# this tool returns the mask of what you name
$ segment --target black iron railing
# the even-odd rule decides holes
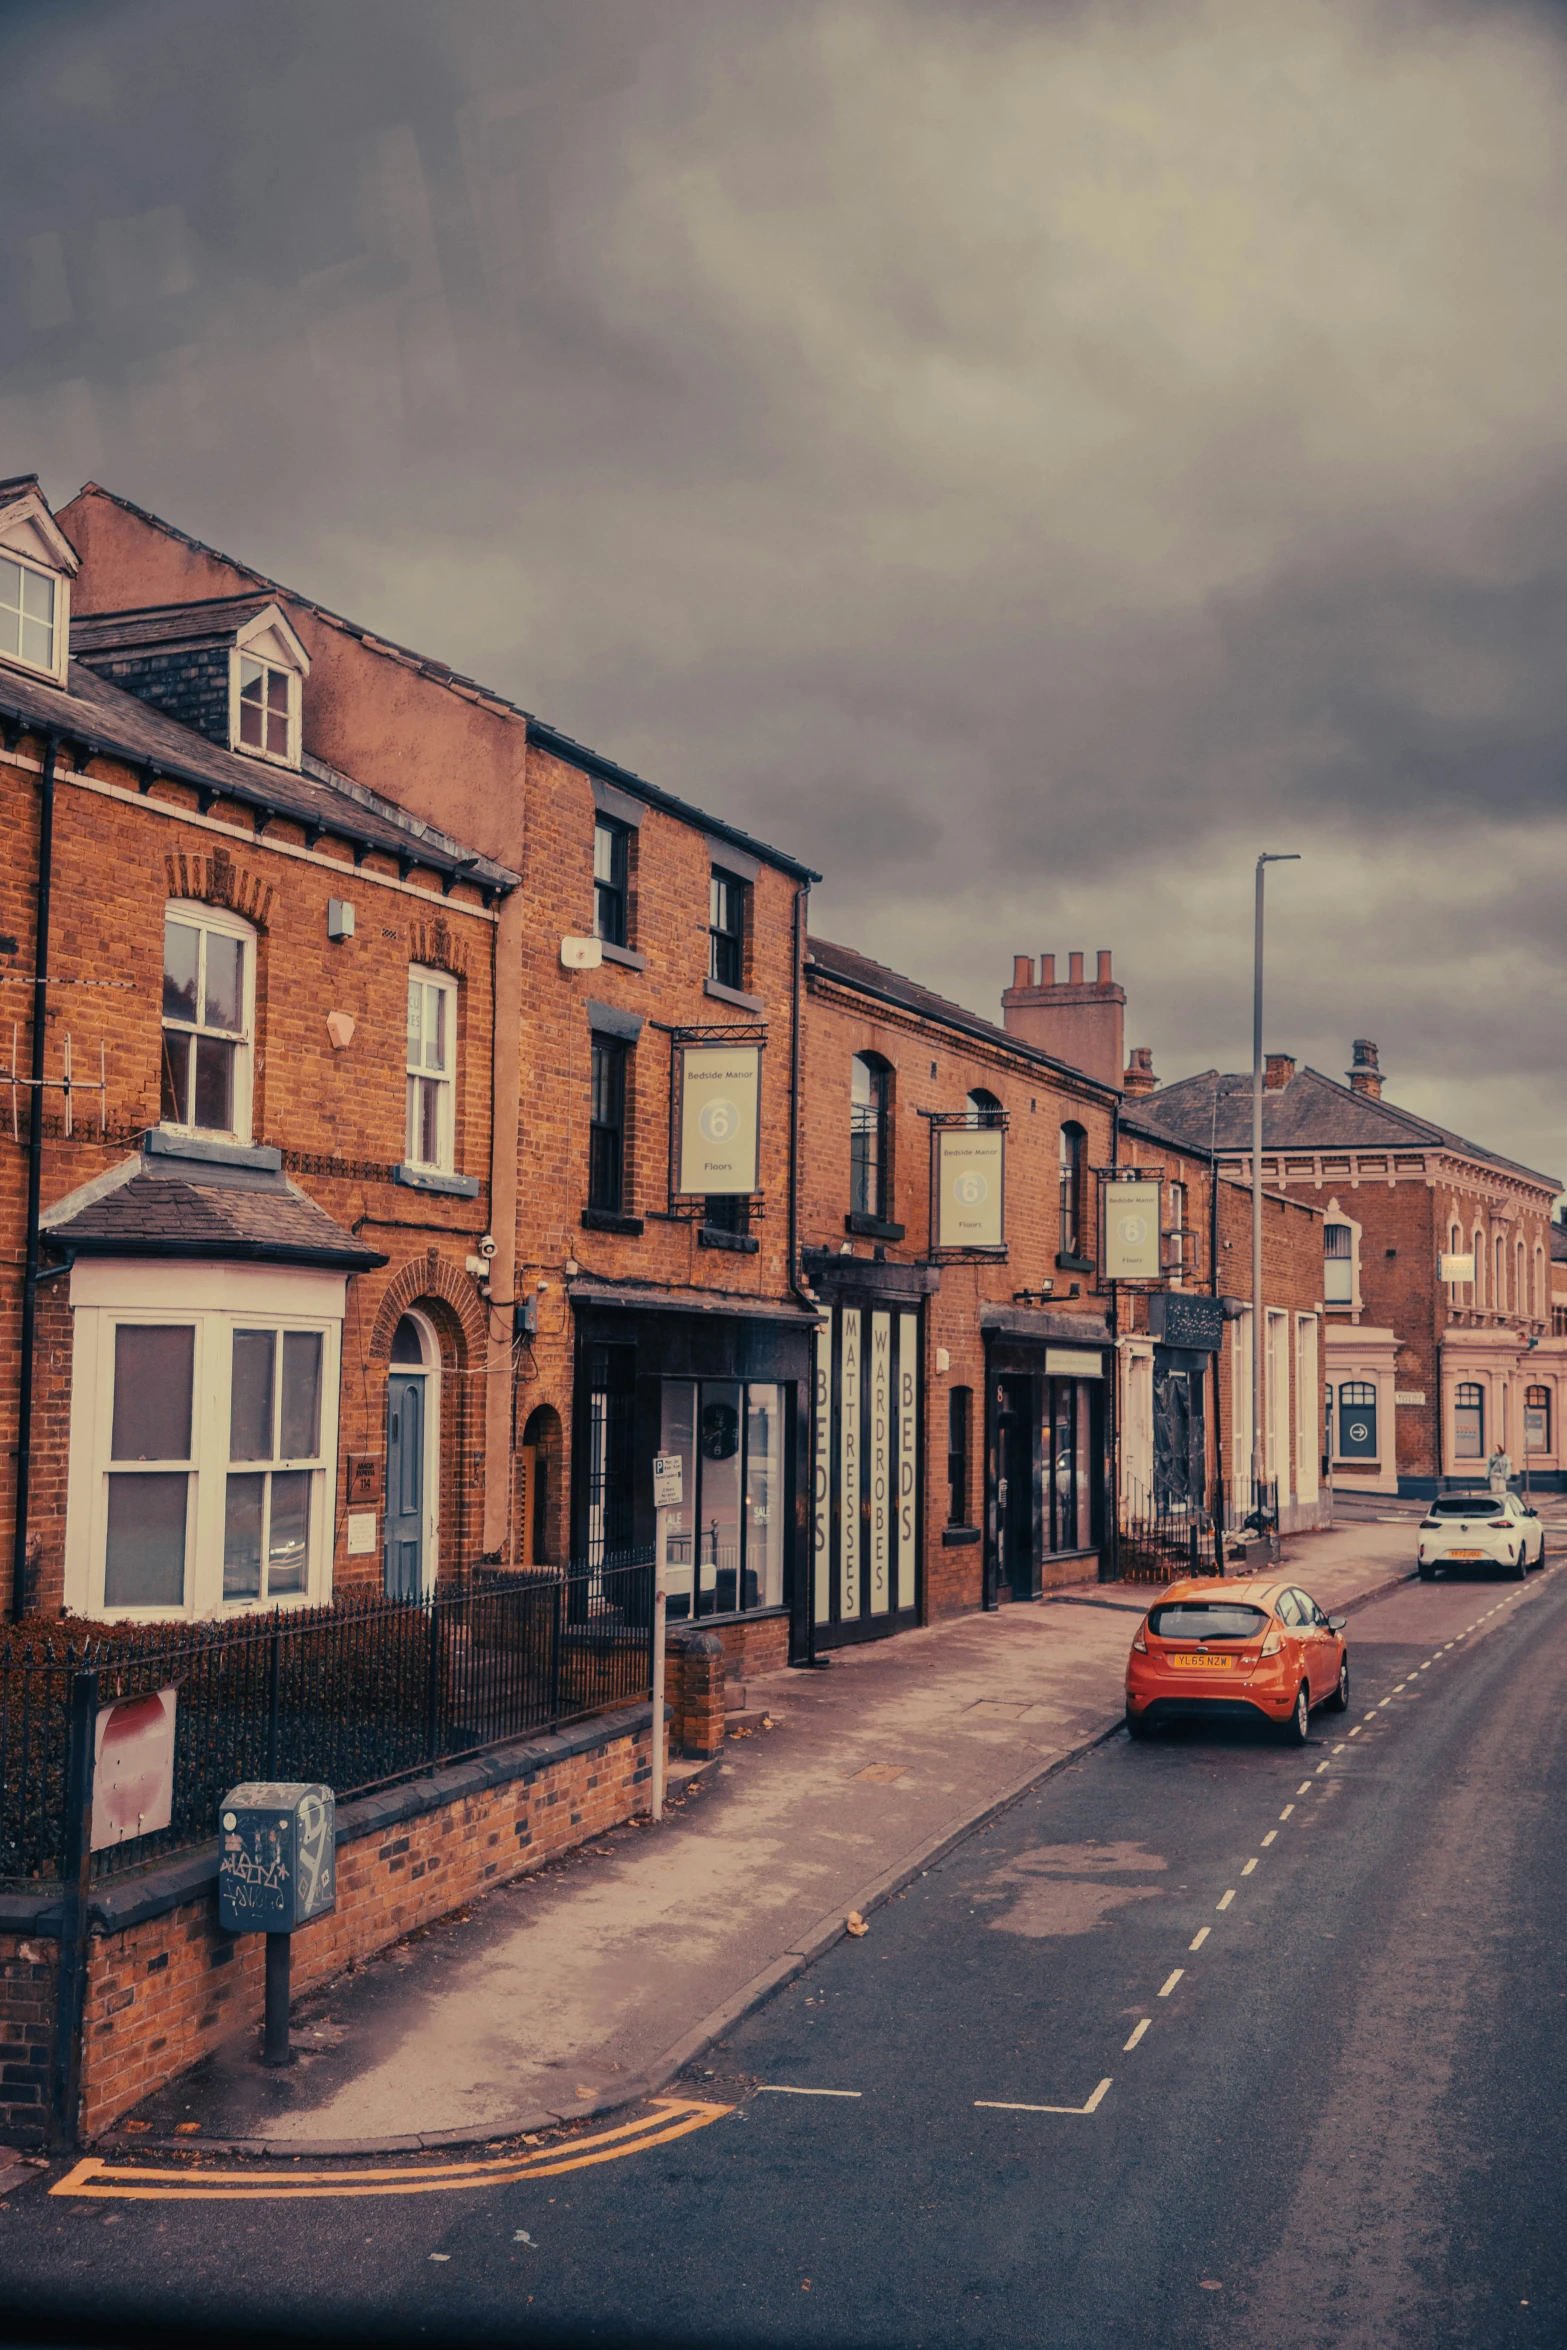
[[[1237,1538],[1272,1535],[1278,1528],[1278,1494],[1277,1481],[1215,1480],[1204,1496],[1178,1500],[1129,1485],[1121,1497],[1118,1545],[1120,1576],[1127,1581],[1160,1583],[1192,1576],[1221,1574],[1234,1568],[1226,1559]]]
[[[428,1771],[445,1762],[647,1697],[651,1679],[653,1554],[641,1550],[608,1557],[590,1569],[476,1570],[464,1590],[429,1601],[343,1598],[326,1608],[211,1625],[122,1627],[72,1642],[48,1629],[0,1641],[0,1882],[28,1884],[59,1877],[68,1839],[66,1787],[72,1689],[80,1673],[96,1673],[99,1705],[173,1686],[177,1693],[173,1805],[170,1826],[96,1853],[92,1873],[100,1878],[209,1840],[222,1793],[242,1780],[271,1778],[325,1782],[343,1800]]]

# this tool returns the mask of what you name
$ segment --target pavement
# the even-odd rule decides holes
[[[713,1764],[686,1780],[659,1827],[639,1820],[453,1913],[295,2004],[292,2070],[264,2071],[248,2031],[137,2108],[111,2136],[139,2144],[204,2142],[323,2155],[468,2144],[613,2110],[659,2088],[844,1934],[850,1912],[868,1916],[935,1858],[1051,1773],[1119,1730],[1130,1627],[1149,1602],[1146,1586],[1091,1584],[834,1654],[829,1670],[785,1670],[747,1684],[742,1722]],[[1354,1603],[1411,1573],[1409,1526],[1373,1523],[1286,1538],[1283,1564],[1330,1610]]]
[[[1149,1744],[1103,1739],[963,1838],[734,2028],[671,2088],[624,2121],[578,2124],[474,2158],[405,2156],[321,2166],[193,2151],[57,2162],[0,2199],[0,2336],[39,2343],[375,2342],[377,2350],[516,2342],[883,2350],[1024,2344],[1038,2350],[1519,2350],[1567,2340],[1567,2242],[1559,2218],[1567,2139],[1562,2053],[1567,1884],[1557,1858],[1567,1786],[1567,1567],[1519,1582],[1488,1575],[1399,1586],[1353,1613],[1353,1709],[1316,1719],[1304,1751],[1244,1724],[1184,1724]],[[1108,1610],[1069,1605],[1022,1617],[1118,1621]],[[1298,1578],[1323,1592],[1343,1560]]]

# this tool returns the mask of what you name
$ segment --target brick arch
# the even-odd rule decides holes
[[[274,887],[235,862],[227,848],[220,845],[209,854],[193,850],[165,854],[169,896],[222,906],[251,923],[259,932],[267,932],[274,895]]]
[[[464,1368],[484,1361],[487,1347],[486,1310],[472,1279],[433,1250],[401,1267],[383,1293],[369,1344],[369,1360],[382,1365],[388,1363],[393,1336],[403,1313],[414,1306],[425,1312],[438,1331],[444,1356],[449,1345],[453,1367]]]

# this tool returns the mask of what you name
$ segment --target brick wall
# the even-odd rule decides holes
[[[126,692],[136,695],[172,718],[226,748],[230,746],[230,651],[226,646],[158,654],[95,656],[91,663],[93,670]]]
[[[644,1711],[634,1728],[598,1725],[583,1749],[554,1762],[536,1757],[533,1767],[411,1815],[410,1792],[424,1801],[448,1779],[478,1779],[482,1766],[459,1766],[440,1780],[349,1806],[340,1819],[337,1908],[294,1936],[292,1980],[296,1993],[324,1981],[475,1896],[646,1810],[651,1731]],[[227,1936],[218,1925],[215,1889],[92,1942],[84,2016],[82,2130],[90,2138],[228,2037],[260,2024],[264,1987],[264,1936]],[[487,1760],[515,1769],[518,1755]]]
[[[47,2133],[57,1973],[57,1943],[39,1937],[0,1933],[0,2144],[29,2146],[43,2143]]]

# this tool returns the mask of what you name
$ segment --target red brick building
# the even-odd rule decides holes
[[[69,657],[80,555],[27,476],[0,485],[0,792],[10,853],[0,880],[0,960],[15,1028],[0,1043],[15,1118],[0,1151],[7,1273],[0,1510],[18,1539],[9,1593],[14,1609],[132,1618],[193,1617],[320,1601],[345,1584],[398,1574],[410,1543],[416,1588],[463,1567],[479,1541],[485,1310],[473,1267],[488,1220],[495,933],[518,876],[310,756],[310,658],[274,599],[254,591],[172,617],[75,622],[77,657]],[[401,1431],[425,1474],[416,1525],[382,1528],[389,1392],[403,1379],[429,1417]]]
[[[1560,1422],[1567,1384],[1567,1343],[1553,1333],[1550,1290],[1551,1216],[1559,1180],[1517,1164],[1384,1099],[1377,1046],[1357,1039],[1347,1083],[1341,1085],[1279,1053],[1267,1058],[1262,1171],[1270,1190],[1321,1207],[1324,1236],[1323,1436],[1334,1480],[1345,1487],[1419,1496],[1483,1476],[1489,1455],[1499,1446],[1538,1484],[1559,1485],[1567,1468]],[[1153,1092],[1142,1107],[1162,1130],[1201,1145],[1212,1135],[1225,1172],[1250,1179],[1250,1079],[1211,1071]]]

